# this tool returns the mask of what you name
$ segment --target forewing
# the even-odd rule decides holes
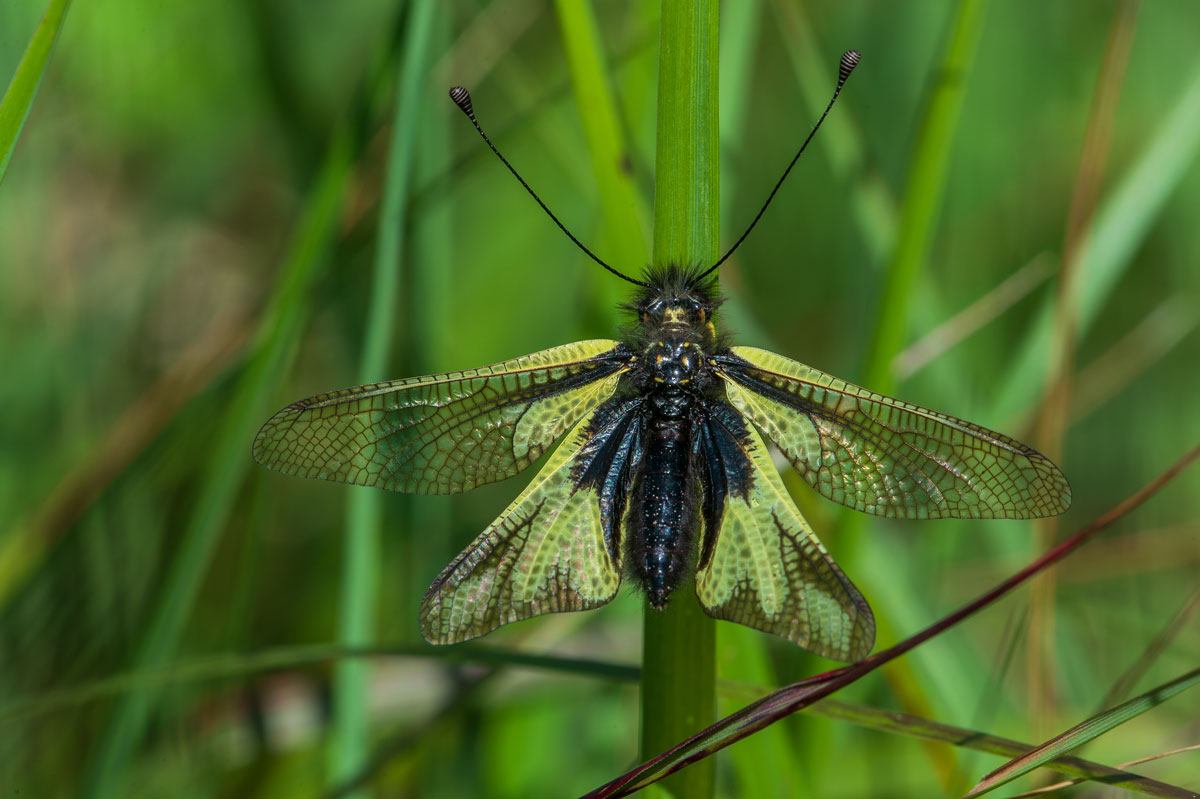
[[[264,466],[288,474],[421,494],[456,493],[516,475],[541,455],[576,422],[613,392],[618,375],[629,363],[614,340],[590,340],[560,346],[487,367],[458,372],[384,382],[327,393],[294,403],[273,416],[259,432],[253,447],[254,458]]]
[[[617,592],[620,581],[619,564],[605,543],[597,492],[591,488],[576,488],[574,472],[580,449],[588,439],[590,416],[576,426],[521,495],[435,579],[422,602],[420,624],[422,635],[432,644],[449,644],[480,636],[504,624],[551,612],[587,610],[608,602]]]
[[[819,542],[789,497],[759,435],[748,427],[740,437],[740,446],[751,467],[751,481],[742,494],[731,492],[726,499],[715,540],[704,540],[702,550],[708,554],[696,572],[696,592],[707,614],[778,635],[823,656],[842,661],[857,661],[868,654],[874,642],[874,620],[868,604]],[[711,529],[704,529],[706,539],[714,534]]]
[[[839,379],[773,353],[755,348],[733,347],[733,357],[718,356],[713,366],[727,380],[727,398],[771,440],[807,481],[822,495],[860,511],[893,518],[1032,518],[1063,513],[1071,503],[1070,486],[1060,469],[1047,458],[1019,441],[974,424],[862,389]]]

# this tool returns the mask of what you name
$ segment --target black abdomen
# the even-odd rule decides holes
[[[690,398],[680,393],[652,398],[643,465],[631,507],[632,517],[628,526],[630,567],[640,582],[651,605],[661,610],[687,568],[694,543],[696,478],[691,468],[691,443]]]

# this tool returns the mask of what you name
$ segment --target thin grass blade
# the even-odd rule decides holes
[[[967,796],[972,797],[981,796],[1090,741],[1162,703],[1200,682],[1200,667],[1126,702],[1087,720],[995,770],[983,778]]]
[[[875,329],[862,383],[881,393],[890,393],[894,384],[890,363],[903,347],[908,328],[908,310],[914,287],[925,261],[937,222],[945,190],[950,159],[966,88],[966,77],[970,72],[983,24],[985,0],[961,0],[958,5],[938,71],[939,79],[933,87],[912,158],[908,180],[901,206],[899,230],[887,272]]]
[[[883,732],[898,734],[929,741],[935,741],[973,750],[1012,757],[1022,755],[1035,749],[1032,745],[981,732],[889,710],[825,699],[805,709],[806,713],[848,722]],[[1124,766],[1116,768],[1066,755],[1061,755],[1044,764],[1056,771],[1075,776],[1083,780],[1095,780],[1146,795],[1174,799],[1188,799],[1195,796],[1194,792],[1123,770]]]
[[[397,92],[380,213],[373,270],[358,377],[361,384],[386,380],[396,323],[404,241],[408,210],[406,202],[416,149],[415,144],[427,87],[425,77],[430,65],[430,37],[436,6],[434,0],[416,0],[411,8],[397,73]],[[383,494],[373,488],[351,487],[346,508],[338,639],[347,647],[365,646],[375,638],[377,593],[380,582],[380,540],[383,522]],[[333,722],[329,753],[328,785],[338,786],[360,771],[371,755],[368,691],[369,664],[361,659],[338,663],[333,678]],[[366,797],[366,791],[355,791],[351,796]]]
[[[1129,388],[1140,375],[1155,365],[1200,326],[1200,307],[1180,294],[1172,294],[1165,299],[1105,352],[1092,361],[1077,374],[1070,412],[1071,422],[1076,423],[1117,395]]]
[[[0,184],[2,184],[9,163],[31,109],[47,67],[71,0],[51,0],[44,16],[33,36],[19,64],[16,72],[0,104]]]
[[[1173,617],[1146,647],[1135,661],[1116,681],[1100,703],[1100,709],[1110,707],[1124,698],[1177,637],[1200,607],[1200,589],[1196,589],[1182,605]]]
[[[1134,256],[1163,212],[1170,197],[1187,175],[1200,147],[1200,61],[1193,68],[1188,82],[1148,145],[1100,203],[1082,246],[1072,297],[1077,338],[1086,337],[1120,281],[1134,264]],[[1052,300],[1044,305],[1030,327],[1005,373],[1013,376],[997,394],[992,414],[999,418],[1013,418],[1029,408],[1030,402],[1042,395],[1047,374],[1046,361],[1053,328]]]
[[[350,132],[343,128],[332,145],[302,217],[277,288],[261,326],[252,357],[243,374],[212,449],[212,454],[193,510],[146,631],[133,661],[137,670],[163,667],[171,658],[245,474],[252,463],[247,448],[261,419],[268,393],[282,371],[286,353],[302,327],[306,312],[307,287],[321,266],[336,231],[337,217],[353,154]],[[91,765],[85,795],[100,798],[123,795],[122,778],[145,729],[158,692],[150,689],[129,694],[121,699]]]
[[[28,517],[9,528],[0,538],[0,609],[5,608],[20,591],[75,523],[182,409],[241,357],[251,331],[248,320],[219,319],[151,386],[127,407],[96,446],[69,469],[55,487]]]
[[[1152,755],[1121,764],[1120,768],[1126,768],[1188,752],[1200,750],[1200,743]],[[1066,788],[1084,781],[1082,778],[1075,779],[1049,785],[1021,794],[1010,797],[1010,799],[1025,799],[1050,793]],[[1187,791],[1186,796],[1195,798],[1200,795],[1192,791]]]
[[[828,117],[820,151],[828,156],[833,173],[843,180],[856,182],[850,196],[852,216],[872,257],[872,265],[880,270],[885,266],[895,244],[900,214],[896,200],[879,171],[869,168],[866,145],[862,131],[845,100],[837,112]],[[835,60],[835,54],[825,52],[801,4],[784,0],[775,0],[773,7],[780,32],[810,116],[819,115],[828,101],[830,66]]]
[[[924,271],[925,262],[936,229],[947,182],[948,170],[969,75],[982,29],[986,0],[961,0],[956,5],[925,106],[911,159],[892,249],[888,261],[874,327],[866,355],[860,383],[881,394],[894,394],[895,378],[891,365],[905,345],[914,304],[922,302],[915,290]],[[846,509],[840,514],[836,535],[842,540],[836,555],[844,570],[854,574],[866,516]]]
[[[644,201],[638,192],[628,165],[631,161],[612,91],[597,22],[590,4],[557,0],[556,7],[574,95],[582,122],[600,198],[605,258],[626,273],[637,270],[645,263],[648,254],[646,221],[648,217]],[[620,284],[601,272],[589,271],[612,296],[612,305],[617,301]]]
[[[283,670],[298,669],[349,659],[386,658],[424,658],[443,664],[469,664],[497,668],[519,668],[558,674],[628,682],[636,681],[640,673],[636,666],[592,659],[543,655],[501,647],[470,643],[448,648],[435,648],[427,644],[353,647],[333,643],[272,648],[251,652],[230,652],[197,658],[157,668],[125,672],[35,696],[16,698],[0,706],[0,724],[14,724],[56,713],[75,710],[88,704],[135,691],[229,679]]]

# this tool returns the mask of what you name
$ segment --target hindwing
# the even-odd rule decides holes
[[[270,418],[257,435],[252,452],[261,465],[290,475],[317,478],[419,494],[452,494],[513,476],[528,466],[579,420],[613,392],[619,374],[628,368],[629,354],[613,340],[590,340],[564,345],[478,369],[378,383],[321,394],[290,405]]]
[[[875,635],[874,618],[866,601],[832,559],[793,504],[759,434],[747,426],[731,431],[716,413],[710,417],[711,441],[706,459],[715,455],[733,479],[721,481],[730,487],[717,521],[706,517],[696,578],[696,592],[703,609],[710,615],[781,636],[820,655],[842,661],[860,660],[870,652]]]
[[[1021,442],[972,423],[868,391],[807,366],[762,349],[733,346],[728,354],[713,357],[713,368],[725,379],[728,399],[779,448],[801,475],[823,496],[860,511],[894,518],[1032,518],[1058,514],[1070,507],[1071,489],[1061,470],[1047,458]]]
[[[578,423],[519,497],[438,576],[425,595],[420,611],[420,629],[425,639],[434,644],[449,644],[480,636],[504,624],[551,612],[588,610],[609,602],[620,585],[620,541],[607,542],[597,488],[576,486],[581,449],[591,440],[592,414]]]

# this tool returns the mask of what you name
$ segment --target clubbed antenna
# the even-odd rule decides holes
[[[857,50],[847,50],[841,57],[839,64],[839,80],[837,89],[839,91],[853,70],[859,62],[861,55]]]
[[[613,274],[631,283],[648,288],[649,284],[625,275],[602,260],[576,238],[553,213],[493,144],[478,122],[474,113],[469,93],[465,87],[457,86],[450,89],[450,97],[469,119],[479,134],[492,151],[561,230],[569,237],[571,241],[593,260]]]
[[[832,97],[823,113],[787,167],[757,214],[746,230],[728,251],[714,264],[699,276],[703,278],[723,264],[748,236],[763,215],[795,164],[818,130],[836,101],[846,81],[860,59],[860,53],[855,50],[847,50],[841,57],[839,64],[839,75],[838,82]]]

